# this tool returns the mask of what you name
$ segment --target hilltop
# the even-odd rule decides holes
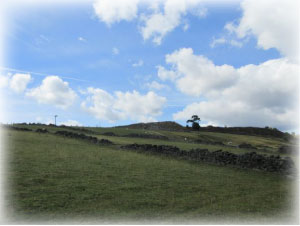
[[[185,131],[185,127],[173,121],[165,121],[161,122],[157,122],[141,123],[132,124],[123,126],[118,126],[114,128],[121,128],[136,129],[140,129],[155,130],[174,131]]]
[[[286,133],[279,130],[275,128],[265,127],[264,128],[258,127],[221,127],[207,126],[205,127],[200,127],[198,131],[207,132],[225,133],[234,134],[247,135],[258,136],[262,136],[280,138],[287,140],[289,140],[293,138],[289,133]],[[163,121],[161,122],[138,123],[128,125],[120,126],[116,126],[115,128],[139,129],[150,130],[172,131],[183,132],[188,132],[193,130],[190,128],[184,127],[181,125],[173,121]]]

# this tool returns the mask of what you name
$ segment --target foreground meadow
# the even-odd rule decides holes
[[[140,138],[111,137],[115,145],[96,145],[84,141],[60,137],[50,133],[43,134],[34,132],[5,130],[3,135],[7,141],[7,188],[6,205],[8,213],[13,221],[32,222],[62,222],[66,221],[85,222],[161,222],[178,223],[201,222],[230,223],[234,222],[285,223],[294,223],[297,219],[294,202],[297,198],[295,190],[296,179],[274,173],[220,166],[206,163],[198,163],[190,161],[120,150],[118,143],[146,142]],[[181,143],[182,147],[188,147],[193,144]]]

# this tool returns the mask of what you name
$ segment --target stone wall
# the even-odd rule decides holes
[[[270,156],[258,154],[256,152],[252,152],[239,155],[225,151],[219,150],[211,152],[206,149],[193,149],[189,151],[185,151],[173,146],[163,145],[139,144],[131,144],[120,147],[123,149],[128,149],[148,153],[153,153],[170,156],[183,158],[192,160],[199,161],[214,163],[220,165],[229,165],[236,166],[242,168],[257,169],[265,171],[282,173],[286,174],[295,173],[295,167],[293,161],[288,157],[282,158],[279,156]]]
[[[84,140],[97,144],[113,144],[113,142],[109,141],[110,140],[102,139],[100,140],[95,137],[84,135],[86,134],[80,134],[67,131],[58,131],[54,133],[57,135],[63,136],[65,137],[77,139]]]

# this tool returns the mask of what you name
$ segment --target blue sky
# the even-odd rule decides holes
[[[9,4],[6,19],[9,28],[5,33],[5,63],[2,69],[2,89],[5,94],[5,122],[38,122],[49,123],[57,113],[59,123],[92,126],[111,126],[138,122],[174,120],[183,124],[193,113],[200,116],[202,125],[237,126],[270,126],[293,132],[298,128],[297,120],[298,108],[297,104],[298,80],[298,53],[292,53],[290,45],[297,47],[299,43],[290,37],[282,37],[281,32],[291,32],[291,37],[297,29],[297,23],[294,19],[293,12],[278,15],[279,19],[285,22],[273,29],[277,22],[263,16],[274,7],[282,7],[279,2],[256,5],[262,9],[254,14],[251,3],[240,1],[224,4],[210,4],[199,1],[186,0],[179,3],[167,1],[158,1],[155,10],[152,2],[134,0],[119,4],[104,0],[77,5],[70,4],[35,6],[22,8]],[[287,13],[295,2],[283,6]],[[295,23],[286,31],[285,21]],[[253,22],[251,16],[261,18],[261,21]],[[293,82],[285,82],[287,72]],[[286,47],[279,43],[289,41]]]

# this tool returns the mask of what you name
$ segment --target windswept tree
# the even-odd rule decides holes
[[[188,127],[189,123],[192,123],[192,129],[195,130],[199,130],[200,128],[199,121],[200,123],[200,117],[199,119],[198,115],[193,115],[190,120],[189,118],[186,122]]]

